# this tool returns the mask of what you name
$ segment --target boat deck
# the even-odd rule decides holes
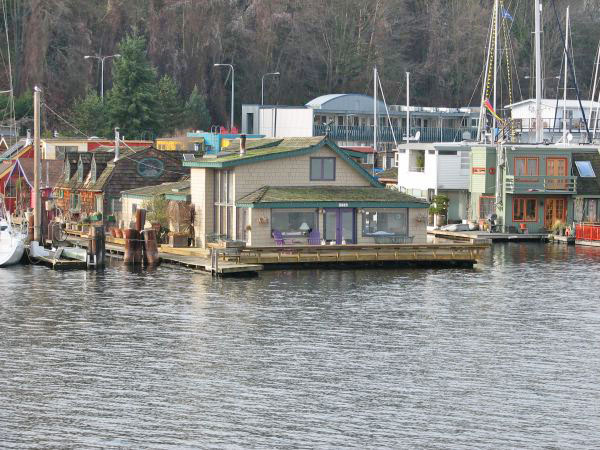
[[[427,233],[438,238],[469,241],[473,243],[503,241],[544,241],[548,240],[548,233],[492,233],[484,231],[458,231],[432,230]]]

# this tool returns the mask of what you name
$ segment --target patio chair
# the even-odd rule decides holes
[[[291,240],[285,240],[281,232],[277,230],[272,231],[272,235],[274,239],[277,246],[281,246],[295,244],[299,244],[300,242],[299,241]]]
[[[320,245],[321,241],[320,233],[318,230],[314,230],[309,233],[308,238],[308,245]]]

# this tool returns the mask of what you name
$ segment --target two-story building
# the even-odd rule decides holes
[[[504,231],[537,233],[551,230],[556,222],[571,223],[574,217],[574,198],[577,194],[577,174],[572,170],[574,153],[583,154],[593,154],[598,152],[598,147],[579,145],[547,145],[507,144],[496,146],[474,145],[471,150],[471,166],[470,187],[471,197],[470,218],[475,221],[484,219],[491,214],[496,214],[500,224]]]
[[[435,195],[445,195],[449,198],[447,220],[450,224],[467,218],[467,211],[469,203],[469,186],[470,148],[467,144],[455,143],[411,143],[400,145],[396,153],[397,183],[400,190],[408,194],[431,201]]]
[[[391,189],[386,189],[366,170],[333,142],[323,137],[264,139],[239,139],[224,151],[183,163],[191,169],[191,199],[195,207],[195,240],[198,246],[205,246],[214,235],[245,241],[247,246],[261,247],[265,246],[326,243],[348,244],[353,243],[410,242],[426,243],[426,227],[428,202]]]
[[[97,213],[114,216],[118,222],[121,218],[121,191],[168,182],[177,181],[188,174],[188,170],[182,167],[181,153],[161,151],[151,147],[136,149],[119,149],[116,153],[114,147],[101,147],[91,152],[67,152],[64,156],[64,169],[57,183],[53,194],[59,209],[64,213],[76,217]]]

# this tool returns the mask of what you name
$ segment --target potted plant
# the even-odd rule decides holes
[[[441,222],[445,222],[447,215],[448,210],[449,200],[448,196],[441,194],[435,195],[432,200],[432,203],[429,209],[430,214],[440,216]]]
[[[564,235],[564,231],[566,228],[565,224],[562,221],[558,220],[552,224],[551,231],[552,231],[554,235]]]

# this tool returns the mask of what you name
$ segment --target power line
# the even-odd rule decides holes
[[[58,113],[51,108],[45,103],[42,105],[61,120],[72,128],[77,132],[89,140],[92,138],[72,124]],[[142,165],[155,169],[153,165],[136,160],[125,155],[120,155],[120,158],[128,159]],[[173,171],[174,170],[163,169],[164,172],[167,172],[181,175],[188,176],[189,174],[185,172]],[[134,153],[138,152],[131,147],[123,140],[119,138],[119,142],[122,143]]]

